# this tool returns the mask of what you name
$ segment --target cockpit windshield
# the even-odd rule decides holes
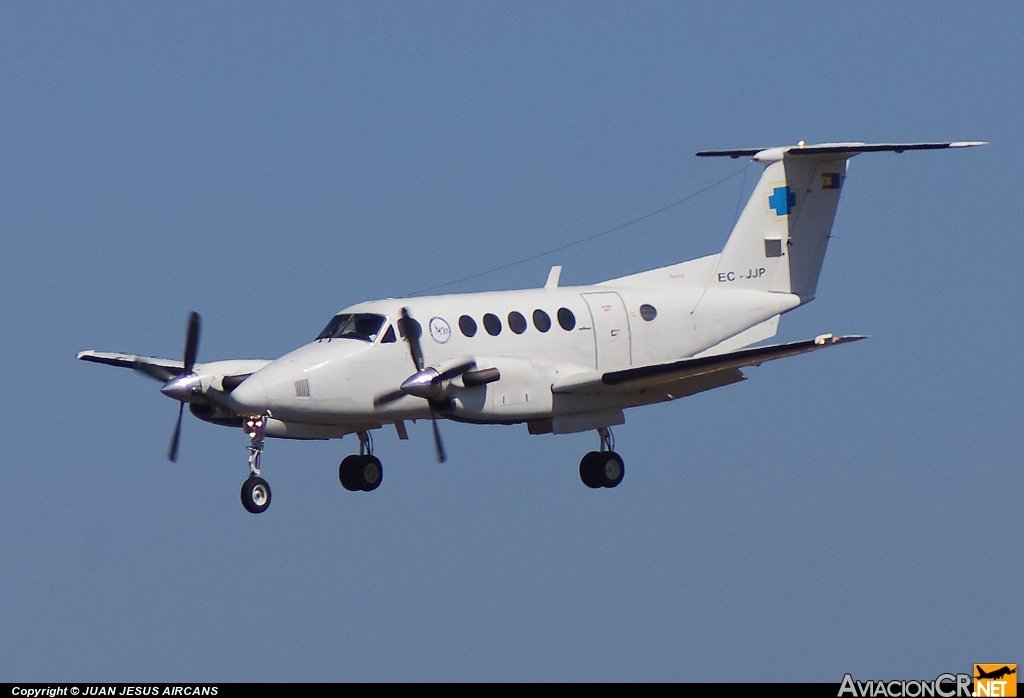
[[[382,315],[367,313],[342,313],[335,316],[318,336],[317,340],[340,338],[362,340],[368,342],[373,342],[387,319]]]

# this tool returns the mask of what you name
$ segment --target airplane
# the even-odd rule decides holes
[[[720,253],[586,286],[560,287],[560,265],[552,268],[542,288],[376,300],[356,304],[338,312],[312,341],[275,360],[196,361],[201,322],[197,313],[189,315],[183,361],[92,351],[78,353],[80,360],[132,369],[162,382],[161,393],[181,403],[167,458],[176,461],[184,407],[202,421],[242,429],[249,439],[249,475],[240,491],[243,507],[253,515],[266,511],[272,494],[260,468],[265,438],[324,440],[357,434],[360,450],[339,463],[339,482],[348,491],[373,491],[382,483],[383,467],[373,453],[372,432],[391,424],[401,440],[409,439],[405,422],[430,419],[438,462],[447,460],[438,424],[441,419],[477,424],[525,424],[530,434],[597,432],[600,446],[580,459],[579,478],[590,488],[615,488],[624,479],[624,460],[615,450],[611,427],[625,423],[624,409],[678,399],[745,380],[742,368],[863,339],[860,335],[821,334],[813,339],[751,347],[776,335],[781,315],[813,300],[850,158],[862,153],[966,148],[986,144],[980,141],[868,144],[857,142],[804,144],[791,146],[697,152],[698,157],[748,157],[765,168]]]
[[[992,679],[997,680],[1009,675],[1016,673],[1016,668],[1011,669],[1010,667],[1005,665],[998,669],[988,672],[983,670],[980,665],[975,665],[977,674],[976,679]]]

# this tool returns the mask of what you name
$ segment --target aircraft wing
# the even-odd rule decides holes
[[[663,388],[674,397],[681,397],[742,380],[740,368],[759,365],[763,362],[797,355],[840,344],[867,338],[859,335],[842,336],[822,335],[814,339],[745,349],[719,355],[685,359],[673,362],[604,372],[591,372],[569,376],[552,384],[552,392],[559,394],[586,395],[631,392],[652,388]]]
[[[117,353],[89,351],[81,351],[76,357],[80,360],[136,370],[162,382],[166,382],[185,373],[183,361]],[[260,359],[231,359],[205,363],[195,363],[194,372],[203,375],[212,375],[237,378],[251,374],[268,364],[270,360]],[[241,380],[235,380],[234,385],[238,384]]]
[[[182,361],[117,353],[89,351],[81,351],[76,357],[80,360],[114,366],[128,368],[140,371],[158,380],[165,382],[176,377],[184,372],[184,365]]]

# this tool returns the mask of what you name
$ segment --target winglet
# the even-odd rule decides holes
[[[551,268],[546,282],[543,288],[558,288],[560,276],[562,269],[562,265],[556,265]]]

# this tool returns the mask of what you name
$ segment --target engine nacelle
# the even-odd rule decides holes
[[[197,418],[203,421],[223,426],[228,426],[241,427],[243,422],[243,418],[232,411],[221,408],[207,402],[193,402],[189,404],[189,411]]]

